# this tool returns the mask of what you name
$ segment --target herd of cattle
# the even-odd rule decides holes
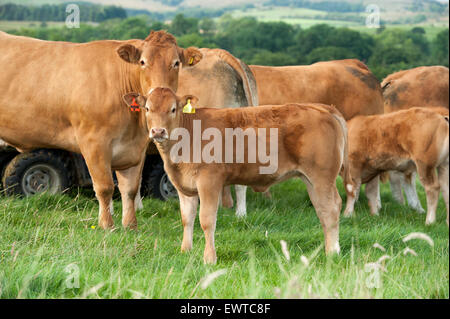
[[[366,192],[372,214],[377,214],[381,206],[379,191],[379,178],[389,175],[394,198],[403,203],[402,187],[410,207],[423,212],[415,187],[416,171],[426,191],[427,205],[426,224],[434,223],[440,190],[446,203],[448,225],[449,219],[449,69],[441,66],[421,67],[392,74],[380,84],[364,63],[357,60],[344,60],[321,62],[307,66],[268,67],[264,66],[248,66],[225,50],[215,49],[179,48],[173,35],[163,31],[153,32],[144,40],[113,41],[109,40],[84,43],[52,42],[0,33],[0,88],[0,143],[7,143],[22,152],[40,148],[57,148],[82,154],[88,167],[100,207],[99,223],[102,228],[113,228],[112,199],[114,187],[112,174],[115,170],[122,199],[122,225],[129,228],[137,228],[135,211],[142,206],[139,188],[145,155],[154,140],[164,163],[164,167],[178,193],[184,231],[181,249],[185,251],[192,248],[193,230],[199,199],[201,203],[199,216],[206,242],[204,257],[206,263],[216,263],[214,237],[218,205],[233,206],[229,185],[235,185],[237,216],[246,216],[246,186],[270,196],[268,189],[271,185],[293,177],[300,177],[306,185],[309,196],[323,227],[326,253],[339,253],[339,219],[342,202],[335,183],[339,174],[343,177],[347,198],[345,216],[351,216],[362,184],[366,184]],[[169,138],[176,128],[182,128],[191,134],[197,120],[201,121],[204,130],[213,128],[222,134],[227,128],[242,129],[277,128],[278,169],[272,174],[260,174],[259,168],[267,163],[260,161],[175,162],[170,153],[175,141]],[[189,104],[195,107],[195,112],[184,113],[184,107]],[[244,158],[249,158],[250,152],[246,149]]]

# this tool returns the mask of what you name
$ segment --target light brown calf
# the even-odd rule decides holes
[[[150,135],[156,143],[165,164],[165,169],[179,194],[182,219],[184,230],[182,251],[191,250],[193,229],[199,198],[201,203],[200,210],[200,222],[205,234],[206,243],[204,257],[205,263],[216,263],[214,236],[219,198],[223,186],[234,184],[251,186],[255,191],[264,191],[273,184],[294,177],[299,177],[305,182],[311,200],[322,225],[325,236],[325,249],[327,253],[339,253],[339,218],[341,206],[341,200],[336,187],[336,179],[342,167],[347,168],[346,124],[340,113],[330,106],[317,104],[293,104],[282,106],[265,106],[234,109],[197,109],[194,114],[185,114],[182,110],[188,99],[195,106],[196,97],[186,96],[180,99],[169,89],[157,88],[146,98],[134,92],[123,97],[129,105],[134,99],[147,110],[147,124],[150,129]],[[227,148],[227,130],[242,129],[245,134],[255,133],[255,138],[251,144],[249,135],[247,146],[240,155],[232,142],[232,149]],[[268,149],[272,155],[273,145],[277,145],[274,160],[277,164],[271,172],[262,172],[261,169],[272,168],[267,166],[267,161],[255,156],[254,161],[250,160],[251,154],[256,154],[256,148],[252,153],[252,147],[257,147],[265,156]],[[184,145],[188,147],[188,156],[179,161],[179,131],[187,135]],[[203,150],[202,157],[208,148],[208,154],[214,153],[215,160],[208,164],[202,159],[196,160],[195,145]],[[276,129],[276,133],[270,132],[271,136],[267,137],[267,132],[259,132],[261,128]],[[349,179],[348,172],[345,168],[345,181]],[[201,133],[196,132],[197,125],[201,125]],[[210,150],[211,143],[219,146]],[[202,141],[198,140],[198,136],[203,136]]]
[[[384,100],[384,112],[388,113],[414,107],[442,107],[446,108],[448,114],[449,102],[449,68],[442,66],[423,66],[407,70],[400,71],[389,75],[383,80],[381,84]],[[392,195],[395,200],[403,204],[406,203],[401,189],[404,189],[408,204],[412,208],[420,212],[424,212],[417,195],[415,184],[415,174],[407,176],[398,172],[393,171],[389,173],[389,178]],[[383,174],[383,179],[387,181],[387,175]]]
[[[355,184],[355,194],[348,194],[347,203],[344,215],[349,216],[353,213],[354,205],[357,198],[361,184],[367,183],[366,192],[369,202],[371,214],[377,214],[381,205],[377,198],[377,191],[378,187],[374,187],[372,181],[375,176],[386,171],[396,170],[409,175],[417,170],[419,178],[425,189],[427,198],[427,213],[426,224],[434,224],[436,217],[436,211],[440,190],[442,191],[447,210],[447,225],[449,221],[449,129],[448,116],[444,116],[426,108],[412,108],[410,109],[382,115],[356,117],[348,122],[349,155],[350,173]]]

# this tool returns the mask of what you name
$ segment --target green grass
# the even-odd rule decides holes
[[[138,213],[139,231],[125,231],[120,225],[120,201],[115,201],[115,221],[118,226],[114,231],[104,231],[96,227],[98,207],[91,191],[59,196],[42,195],[24,199],[0,197],[0,298],[70,298],[74,297],[101,298],[298,298],[449,298],[449,237],[442,198],[439,204],[437,224],[429,227],[423,225],[426,217],[393,202],[387,185],[382,187],[383,208],[380,217],[369,217],[366,198],[362,198],[356,206],[357,216],[351,219],[341,218],[340,240],[342,251],[340,256],[326,259],[323,249],[323,233],[302,183],[296,179],[273,187],[273,201],[248,190],[248,218],[238,220],[231,209],[220,209],[216,233],[217,265],[211,266],[203,265],[202,258],[204,244],[203,233],[196,219],[193,251],[184,255],[180,251],[182,231],[178,201],[163,202],[146,198],[144,202],[145,209]],[[371,286],[377,274],[368,270],[366,264],[376,262],[383,254],[392,257],[384,261],[385,272],[381,270],[377,289]],[[425,241],[415,239],[405,244],[401,239],[412,232],[424,232],[434,239],[434,247],[429,246]],[[216,279],[204,290],[200,284],[205,275],[226,268],[226,273]],[[68,288],[67,281],[73,263],[79,270],[79,288]],[[288,262],[281,251],[280,240],[286,240],[291,257]],[[417,256],[402,254],[406,246],[417,251]],[[372,246],[376,242],[385,247],[386,253]],[[301,260],[302,254],[309,259],[309,266],[305,266]],[[421,200],[425,203],[423,189],[419,188]],[[343,190],[339,180],[341,195]]]

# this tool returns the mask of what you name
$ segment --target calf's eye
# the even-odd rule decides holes
[[[141,66],[144,66],[145,64],[144,60],[141,60],[140,62]]]

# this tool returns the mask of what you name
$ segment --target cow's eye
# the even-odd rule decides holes
[[[141,66],[144,66],[145,65],[145,61],[143,60],[140,61]]]
[[[174,68],[178,68],[180,63],[181,62],[177,61],[174,63]]]
[[[174,113],[175,113],[176,109],[175,107],[173,108],[172,108],[171,112]]]

